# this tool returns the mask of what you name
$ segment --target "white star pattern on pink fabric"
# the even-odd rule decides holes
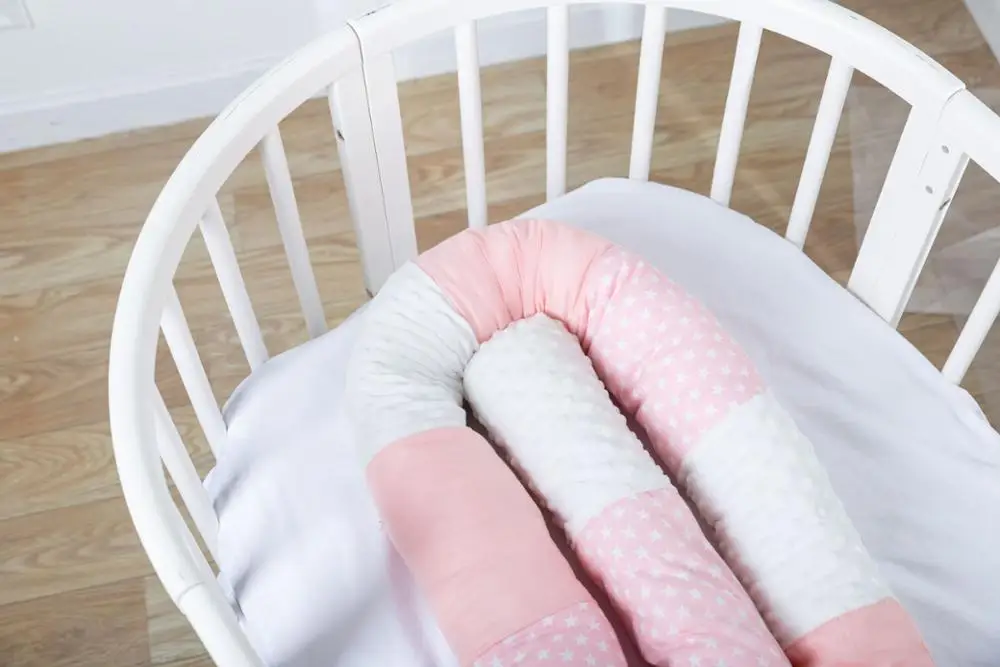
[[[788,663],[745,591],[703,534],[679,494],[672,488],[643,493],[617,502],[589,522],[575,541],[587,572],[608,591],[631,630],[646,661],[653,665],[713,667],[721,661],[729,667],[787,667]]]
[[[625,667],[626,663],[612,628],[595,602],[585,601],[553,614],[506,638],[481,655],[474,663],[474,667]]]
[[[701,303],[640,259],[620,249],[612,249],[599,262],[595,274],[599,286],[594,291],[601,296],[592,308],[586,344],[599,375],[615,395],[627,398],[622,408],[634,415],[655,442],[664,444],[657,451],[670,470],[676,470],[685,453],[696,444],[707,430],[724,419],[730,410],[763,391],[764,387],[750,360]],[[655,336],[638,335],[651,327],[659,333]],[[672,406],[669,420],[662,417],[666,404]],[[612,306],[600,307],[612,300],[616,303],[611,316]],[[665,378],[663,368],[671,368],[670,374]],[[641,319],[641,327],[629,322]]]

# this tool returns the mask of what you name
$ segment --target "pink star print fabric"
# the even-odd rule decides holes
[[[504,640],[475,661],[474,667],[624,667],[626,663],[613,630],[595,603],[582,602],[542,620]]]
[[[597,371],[612,394],[620,399],[624,413],[632,414],[644,426],[669,470],[678,470],[683,458],[711,428],[722,421],[730,411],[763,391],[764,385],[747,355],[700,302],[642,260],[620,249],[612,249],[599,260],[594,276],[599,284],[593,288],[600,301],[614,302],[593,310],[585,343]]]
[[[577,551],[591,576],[601,583],[627,621],[645,659],[654,665],[704,667],[777,667],[789,664],[734,575],[704,536],[687,506],[674,489],[663,489],[623,499],[589,522],[577,541]]]

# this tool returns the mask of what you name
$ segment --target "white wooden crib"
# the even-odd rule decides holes
[[[328,96],[367,288],[374,294],[392,272],[418,254],[392,51],[440,31],[453,31],[457,57],[468,218],[471,228],[488,223],[476,22],[505,12],[547,9],[546,194],[552,201],[566,192],[569,11],[582,0],[403,0],[358,18],[309,45],[264,76],[220,114],[181,161],[148,215],[127,269],[115,319],[110,352],[110,412],[115,455],[125,497],[143,546],[166,590],[191,623],[214,660],[224,666],[261,664],[217,578],[172,500],[163,469],[170,474],[209,553],[216,556],[219,520],[154,381],[157,340],[162,329],[198,419],[214,452],[226,446],[227,429],[173,287],[173,277],[195,228],[200,228],[251,369],[259,369],[269,358],[215,195],[251,150],[259,147],[295,286],[312,338],[327,330],[277,123],[318,92]],[[729,204],[762,31],[773,31],[830,55],[830,66],[787,228],[786,239],[801,249],[806,238],[854,69],[862,71],[912,106],[847,288],[892,327],[898,322],[970,158],[1000,181],[1000,119],[966,89],[963,83],[916,48],[872,22],[825,0],[628,0],[645,8],[628,178],[645,182],[649,175],[667,13],[675,8],[714,14],[741,23],[711,188],[711,198],[725,207]],[[1000,266],[993,272],[942,371],[948,382],[959,383],[1000,311]]]

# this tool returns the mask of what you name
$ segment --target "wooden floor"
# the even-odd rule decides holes
[[[205,123],[201,121],[70,145],[0,156],[0,664],[4,666],[208,665],[200,646],[164,594],[139,546],[117,484],[108,433],[106,390],[107,345],[120,278],[141,223],[160,187]],[[768,34],[762,49],[733,201],[733,207],[780,231],[787,219],[828,60],[782,38]],[[736,34],[732,25],[668,36],[653,164],[654,179],[707,193]],[[311,102],[282,124],[313,259],[331,325],[365,299],[326,107]],[[500,220],[542,202],[544,185],[544,63],[532,61],[489,69],[483,76],[490,218]],[[448,76],[406,84],[401,93],[421,247],[427,247],[460,227],[465,213],[455,82]],[[626,175],[637,48],[631,43],[573,54],[568,175],[573,186],[600,176]],[[258,161],[250,159],[232,178],[220,197],[270,350],[277,351],[306,340]],[[858,148],[883,144],[901,125],[864,134],[853,121],[878,89],[857,74],[806,249],[816,262],[843,282],[857,253],[856,213]],[[922,47],[975,87],[1000,88],[1000,69],[960,0],[853,0],[846,3]],[[186,254],[177,284],[220,400],[248,372],[203,248],[196,241]],[[951,316],[908,315],[904,333],[938,364],[954,339],[957,325]],[[211,463],[168,356],[162,355],[159,371],[165,396],[184,433],[195,443],[197,461],[203,472]],[[997,422],[1000,384],[988,380],[1000,363],[1000,341],[991,339],[968,381]],[[958,196],[968,211],[996,214],[1000,188],[973,171]],[[902,118],[900,103],[876,118]]]

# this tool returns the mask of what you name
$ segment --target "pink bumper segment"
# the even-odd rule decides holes
[[[836,618],[810,632],[788,647],[787,654],[795,667],[935,667],[927,648],[920,639],[919,631],[908,614],[896,600],[887,599],[866,607],[851,611]]]
[[[506,639],[489,650],[474,663],[474,667],[551,667],[556,664],[565,667],[625,667],[626,661],[618,649],[614,631],[597,606],[591,602],[583,602],[546,617]]]
[[[592,263],[612,246],[609,242],[595,235],[561,224],[532,220],[518,220],[493,225],[484,230],[467,230],[419,256],[417,263],[448,296],[452,304],[473,328],[479,341],[483,342],[512,322],[541,312],[561,321],[576,335],[581,336],[586,326],[589,310],[584,289],[587,274]]]
[[[463,427],[429,431],[398,441],[379,453],[367,467],[368,480],[388,533],[427,597],[444,633],[463,666],[471,664],[497,643],[547,617],[582,602],[594,603],[551,539],[540,511],[525,490],[482,437],[470,429]],[[613,650],[621,654],[616,642]]]
[[[733,408],[744,403],[763,391],[763,383],[748,356],[722,327],[709,310],[677,284],[633,254],[615,248],[601,256],[588,275],[588,291],[594,306],[584,342],[600,376],[628,413],[632,413],[647,432],[656,451],[671,472],[677,472],[684,457],[712,427],[721,422]]]
[[[590,521],[576,542],[583,562],[594,578],[601,582],[621,611],[647,662],[656,666],[687,665],[743,667],[787,667],[788,661],[738,581],[704,536],[693,515],[673,488],[644,493],[618,502]]]

